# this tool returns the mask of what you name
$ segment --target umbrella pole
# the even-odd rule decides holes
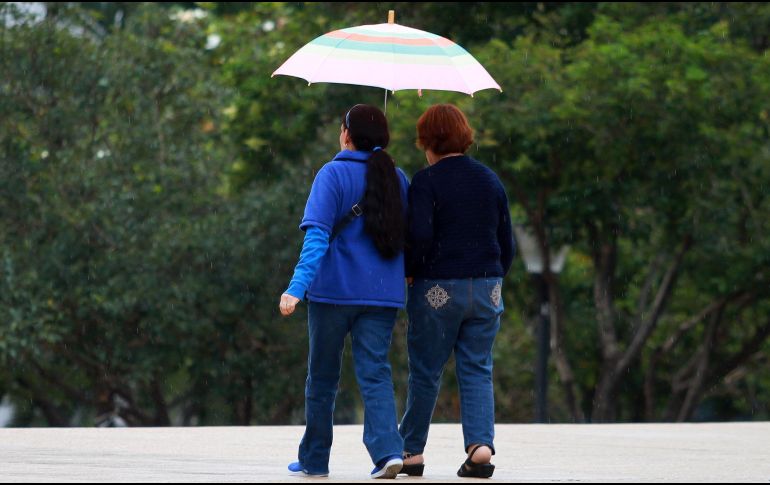
[[[390,24],[394,24],[395,22],[395,10],[389,10],[388,15],[388,23]],[[386,87],[385,91],[384,106],[384,113],[387,114],[387,105],[388,91]]]

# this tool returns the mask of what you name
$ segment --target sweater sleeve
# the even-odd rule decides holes
[[[510,270],[516,250],[513,235],[509,204],[504,188],[500,184],[500,216],[497,233],[498,241],[501,251],[501,263],[504,275]]]
[[[301,300],[305,298],[306,293],[316,274],[321,262],[322,258],[328,250],[330,244],[329,240],[330,236],[329,232],[323,228],[315,226],[309,226],[306,232],[303,245],[298,263],[288,289],[284,292]]]
[[[432,248],[434,237],[434,212],[435,202],[433,193],[425,177],[420,177],[418,173],[413,179],[408,192],[408,246],[406,258],[406,277],[414,277],[424,265]]]

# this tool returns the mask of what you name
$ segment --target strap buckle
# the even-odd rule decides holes
[[[360,217],[363,213],[363,211],[359,205],[357,204],[355,204],[351,209],[353,213],[356,217]]]

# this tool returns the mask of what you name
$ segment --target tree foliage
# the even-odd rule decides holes
[[[301,423],[307,345],[302,314],[285,321],[274,308],[290,277],[302,238],[297,226],[315,172],[336,152],[340,117],[354,103],[382,104],[384,91],[362,87],[318,84],[270,75],[296,48],[331,29],[385,21],[386,4],[296,3],[50,4],[44,19],[33,18],[9,2],[0,7],[0,397],[9,394],[18,411],[14,425],[157,425]],[[393,140],[388,150],[410,174],[424,166],[424,156],[414,147],[414,124],[424,109],[436,102],[455,102],[468,114],[477,136],[470,153],[497,171],[507,186],[513,217],[533,231],[542,250],[570,243],[570,254],[564,274],[546,274],[552,308],[552,420],[559,421],[766,419],[770,416],[769,342],[770,176],[770,64],[766,58],[768,6],[753,3],[593,4],[522,3],[516,4],[396,4],[398,22],[441,34],[461,43],[484,64],[505,91],[458,94],[397,92],[387,102]],[[519,264],[506,281],[506,317],[495,349],[498,420],[519,422],[532,420],[535,307],[534,287]],[[337,408],[338,423],[361,420],[357,388],[348,360]],[[402,316],[392,351],[397,394],[402,403],[406,389],[405,327]],[[435,419],[458,420],[459,404],[450,368]]]

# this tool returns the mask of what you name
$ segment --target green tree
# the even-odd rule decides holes
[[[221,134],[227,89],[219,83],[206,44],[205,21],[186,22],[171,19],[166,11],[147,4],[134,13],[124,29],[103,40],[72,28],[80,16],[51,17],[40,23],[21,21],[2,32],[3,96],[2,135],[2,273],[0,345],[4,381],[21,410],[21,423],[39,423],[38,410],[49,425],[86,424],[117,411],[129,424],[210,423],[241,423],[290,416],[302,389],[291,374],[275,376],[274,366],[297,368],[296,353],[284,351],[294,331],[276,323],[273,301],[290,269],[280,263],[294,257],[292,244],[279,244],[286,218],[298,218],[294,186],[274,186],[229,197],[223,177],[234,156]],[[275,396],[294,385],[290,398],[276,403]]]
[[[500,99],[485,98],[468,109],[485,123],[479,144],[482,155],[497,162],[546,255],[548,248],[566,241],[592,260],[592,295],[569,294],[595,306],[595,348],[569,342],[569,331],[582,325],[566,313],[559,277],[547,273],[552,303],[552,345],[567,407],[573,420],[611,421],[617,419],[690,419],[704,392],[756,355],[769,335],[768,322],[760,320],[731,332],[715,330],[756,311],[761,315],[768,298],[761,268],[766,264],[761,216],[756,208],[765,204],[762,192],[767,141],[767,125],[764,116],[768,66],[764,58],[729,40],[726,24],[719,24],[697,36],[686,36],[676,22],[650,22],[630,31],[606,17],[599,17],[589,32],[589,39],[574,48],[560,50],[538,35],[518,40],[512,48],[503,43],[491,43],[484,56],[494,73],[509,90]],[[668,353],[672,343],[652,352],[655,362],[665,353],[668,365],[680,371],[664,397],[654,392],[668,377],[657,376],[643,354],[653,341],[664,342],[698,326],[716,311],[713,334],[706,332],[678,360]],[[581,376],[575,376],[574,363],[598,354],[601,358]],[[642,395],[645,378],[649,389],[646,407],[634,405],[635,396]],[[727,243],[739,247],[748,237],[753,241],[744,250],[724,254]],[[727,257],[731,272],[722,271]],[[742,146],[740,158],[733,150]],[[659,411],[665,401],[669,411]],[[703,284],[718,281],[716,288]]]
[[[354,103],[382,104],[383,90],[336,84],[307,85],[303,80],[269,75],[302,44],[334,28],[385,21],[387,9],[395,8],[398,23],[438,33],[459,42],[483,62],[505,91],[475,94],[399,92],[389,98],[388,111],[393,136],[389,151],[410,174],[426,164],[414,144],[416,119],[431,103],[454,102],[466,111],[478,133],[471,154],[498,171],[508,188],[513,216],[533,229],[543,252],[566,242],[573,246],[564,274],[545,274],[550,291],[556,400],[551,418],[561,421],[746,419],[770,417],[768,286],[768,118],[767,6],[751,3],[598,4],[586,3],[461,4],[265,3],[178,3],[168,4],[50,4],[44,21],[24,17],[12,3],[0,4],[0,336],[0,394],[10,394],[19,411],[16,425],[77,425],[121,419],[131,425],[301,423],[307,346],[302,315],[281,319],[274,308],[291,275],[302,237],[297,228],[314,173],[335,153],[342,113]],[[533,291],[518,263],[504,285],[507,311],[495,351],[498,419],[527,422],[532,419]],[[348,360],[337,407],[337,422],[358,422],[361,417],[356,383]],[[392,351],[397,392],[402,401],[407,384],[403,318]],[[451,370],[437,407],[436,420],[457,421],[460,411]]]

